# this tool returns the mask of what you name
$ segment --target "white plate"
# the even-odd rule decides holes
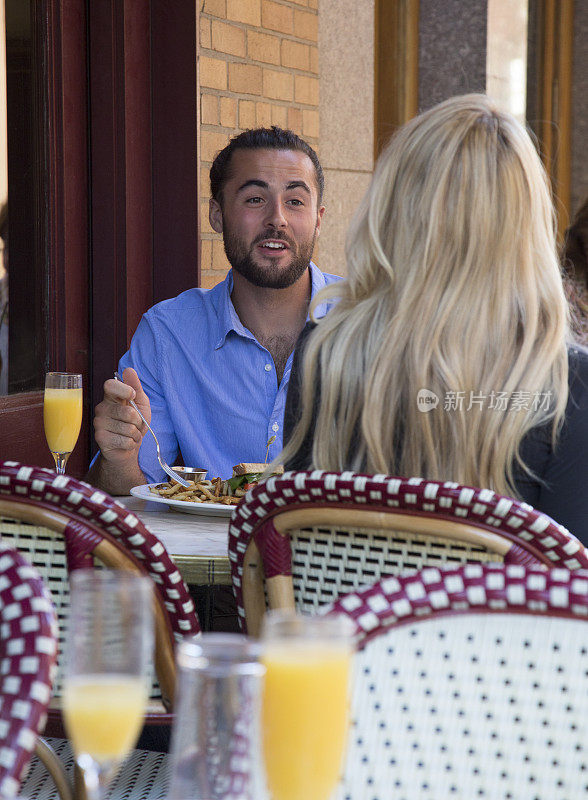
[[[173,510],[185,513],[209,516],[215,516],[230,517],[235,506],[218,503],[194,503],[163,497],[150,491],[150,487],[161,485],[160,483],[135,486],[130,490],[130,494],[140,499],[152,502],[164,504]]]

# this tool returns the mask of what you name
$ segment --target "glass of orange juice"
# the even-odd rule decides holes
[[[348,729],[350,668],[353,645],[353,625],[348,618],[333,616],[305,616],[281,612],[269,612],[264,620],[262,662],[266,669],[262,708],[262,737],[268,787],[273,800],[329,800],[336,786],[341,770]]]
[[[141,730],[149,691],[149,667],[152,662],[153,634],[152,582],[150,578],[121,570],[104,570],[84,569],[72,572],[70,579],[70,603],[67,633],[67,645],[62,703],[65,724],[77,762],[83,772],[88,798],[94,800],[101,798],[110,779],[134,746]]]
[[[61,474],[65,473],[66,463],[77,441],[80,431],[82,416],[82,376],[77,374],[54,372],[46,373],[44,400],[44,425],[47,442],[55,461],[57,473]]]

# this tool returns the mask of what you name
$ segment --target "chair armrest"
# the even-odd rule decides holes
[[[59,796],[63,800],[74,800],[74,796],[73,791],[62,763],[59,758],[48,743],[44,739],[39,738],[36,745],[35,754],[43,764],[50,774],[56,786]]]

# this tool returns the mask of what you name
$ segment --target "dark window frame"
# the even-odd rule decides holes
[[[45,0],[34,4],[39,53],[45,71],[40,89],[46,109],[47,235],[48,302],[47,359],[49,369],[82,373],[84,378],[84,417],[80,437],[67,471],[77,477],[84,475],[92,449],[92,420],[94,404],[101,398],[103,381],[112,374],[141,316],[151,304],[199,283],[199,197],[197,48],[198,44],[198,5],[191,0],[108,0],[93,4],[83,0]],[[0,458],[52,467],[43,432],[42,410],[43,392],[39,391],[0,397]]]
[[[87,385],[88,367],[87,326],[88,322],[87,273],[87,218],[85,200],[87,193],[86,86],[85,59],[86,35],[84,3],[48,2],[33,4],[36,58],[43,71],[36,83],[39,96],[36,101],[45,111],[45,146],[41,155],[46,175],[44,213],[44,230],[48,291],[46,319],[46,368],[82,373]],[[42,416],[43,394],[42,390],[0,397],[0,457],[52,467],[53,462],[45,442]],[[82,435],[71,459],[70,472],[80,473],[82,463],[88,456],[88,443]],[[87,403],[83,419],[87,430]]]
[[[558,239],[561,243],[570,219],[571,204],[572,104],[573,52],[574,28],[574,4],[570,1],[559,3],[555,0],[529,0],[529,24],[528,37],[529,45],[527,69],[527,120],[536,137],[542,160],[551,182],[557,218]]]
[[[420,8],[419,0],[376,0],[374,11],[374,39],[375,43],[374,64],[374,159],[378,157],[386,143],[395,130],[418,113],[419,12]]]

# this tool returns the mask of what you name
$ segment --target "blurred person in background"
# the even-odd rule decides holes
[[[576,339],[584,345],[588,345],[588,196],[577,213],[571,226],[566,230],[562,258],[562,264],[565,276],[564,283],[568,299],[570,304],[572,329]]]
[[[520,498],[548,514],[588,545],[588,350],[571,343],[567,306],[556,248],[554,214],[544,170],[528,133],[518,122],[483,95],[453,97],[410,121],[396,132],[379,159],[370,186],[353,223],[347,242],[348,279],[324,289],[312,302],[338,301],[325,318],[305,328],[296,350],[285,413],[284,450],[276,460],[289,469],[347,470],[457,482]]]

